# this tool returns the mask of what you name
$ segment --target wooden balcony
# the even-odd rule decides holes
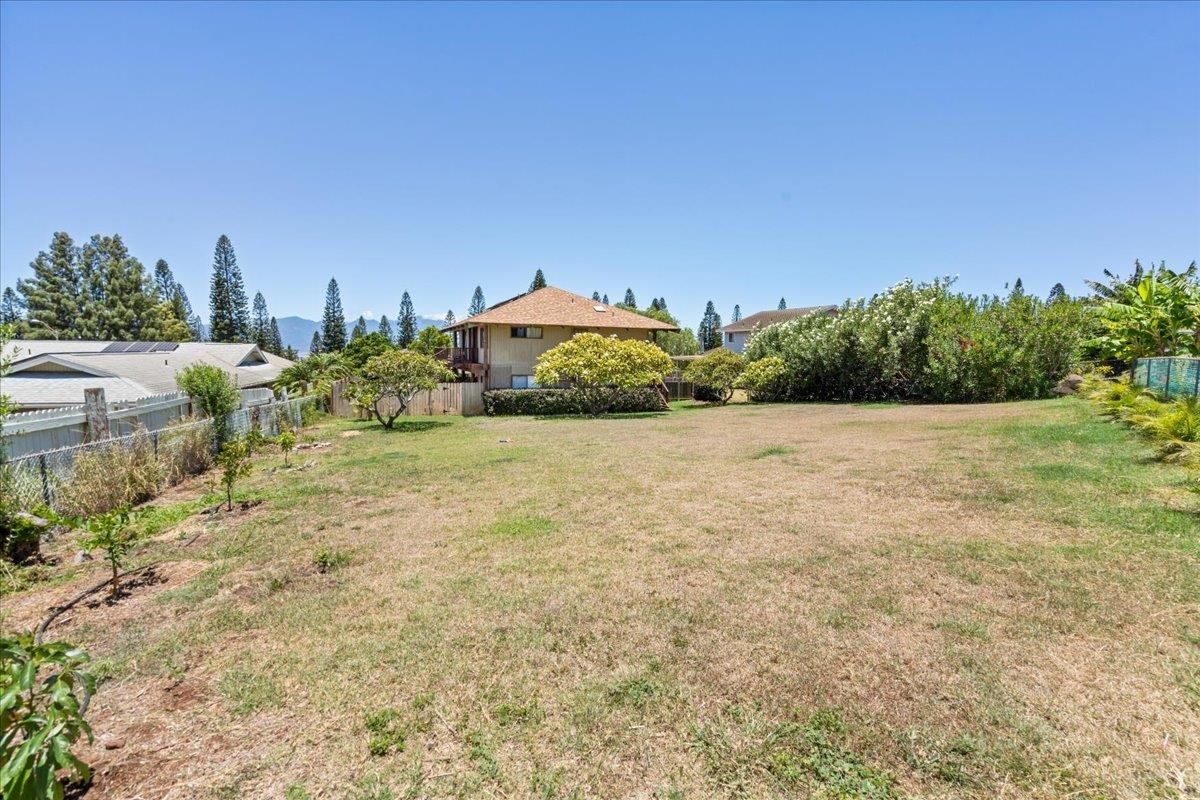
[[[479,348],[475,347],[446,347],[436,351],[435,356],[438,360],[442,361],[453,367],[462,365],[479,364]]]

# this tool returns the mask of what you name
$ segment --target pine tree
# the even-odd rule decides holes
[[[73,330],[78,321],[82,307],[80,276],[80,250],[66,232],[55,232],[48,252],[39,252],[31,265],[33,277],[17,281],[17,291],[23,299],[28,323],[27,335],[33,338],[43,338],[49,333],[66,338],[79,338],[79,334]]]
[[[664,311],[668,311],[667,301],[666,303],[665,297],[660,297],[657,299],[659,310]]]
[[[188,320],[187,324],[191,334],[191,340],[199,342],[206,340],[206,332],[202,318],[197,314],[192,314]]]
[[[481,287],[477,285],[471,299],[468,311],[468,316],[474,316],[483,312],[486,308],[486,302]]]
[[[546,287],[547,283],[542,270],[539,268],[536,272],[529,289],[530,292]]]
[[[366,335],[367,331],[367,324],[364,316],[360,315],[353,328],[350,335],[350,339],[352,340],[360,338]]]
[[[243,342],[252,340],[249,306],[241,273],[232,244],[228,236],[221,234],[214,249],[213,272],[210,285],[210,314],[209,335],[212,342]]]
[[[297,351],[291,345],[287,345],[283,348],[281,356],[291,361],[295,361],[299,359]]]
[[[416,338],[417,332],[416,328],[417,322],[413,304],[409,293],[405,291],[402,296],[399,313],[397,319],[397,345],[402,348],[408,348]]]
[[[649,307],[652,310],[656,311],[660,310],[658,297],[653,298]]]
[[[787,303],[785,298],[781,297],[778,306],[778,310],[785,310],[788,308]]]
[[[251,340],[260,348],[266,350],[270,348],[270,317],[265,299],[261,292],[257,292],[254,298],[251,325]]]
[[[160,298],[164,300],[169,300],[174,294],[178,284],[168,263],[164,259],[160,259],[155,263],[154,276],[154,281],[156,289]]]
[[[160,300],[152,280],[141,263],[129,253],[119,235],[107,236],[94,235],[80,251],[80,278],[82,305],[78,319],[72,327],[72,333],[80,338],[103,340],[108,339],[181,341],[190,337],[186,322],[176,317],[170,302]]]
[[[280,331],[276,317],[271,316],[269,326],[269,342],[268,349],[273,353],[277,355],[283,355],[285,349],[282,340]]]
[[[6,287],[3,291],[2,301],[0,299],[0,324],[11,325],[15,325],[22,317],[21,301],[11,287]]]
[[[1019,276],[1013,285],[1011,293],[1012,297],[1020,297],[1024,295],[1023,283],[1021,278]]]
[[[346,344],[346,328],[345,317],[340,296],[340,290],[336,279],[332,278],[328,285],[322,322],[320,342],[321,342],[320,352],[336,352],[342,350]]]
[[[323,343],[321,335],[319,331],[314,331],[310,342],[309,353],[310,355],[322,352],[322,345]]]
[[[1067,293],[1063,284],[1059,282],[1052,287],[1047,298],[1047,303],[1053,303],[1068,299]]]
[[[444,318],[444,326],[449,326],[455,324],[456,318],[452,310],[448,310]]]
[[[602,301],[601,300],[601,296],[599,292],[598,291],[594,291],[592,295],[592,300],[598,302]]]
[[[636,308],[637,304],[635,294],[631,288],[627,288],[624,297],[623,304],[632,308]]]
[[[742,318],[742,314],[740,309],[740,305],[735,304],[732,314],[731,318],[731,322],[734,323],[739,322]]]
[[[709,301],[706,306],[704,314],[697,330],[697,338],[703,352],[721,346],[721,317],[716,311],[713,302]]]
[[[175,284],[169,300],[169,305],[173,316],[188,325],[190,334],[190,320],[192,316],[190,305],[188,301],[181,285]]]
[[[394,336],[392,326],[387,316],[383,315],[380,319],[377,332],[383,335],[389,342],[393,342]]]
[[[605,293],[602,298],[602,303],[606,305],[610,304],[609,301],[609,296]]]

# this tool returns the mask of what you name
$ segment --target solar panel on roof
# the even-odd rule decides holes
[[[132,353],[141,353],[150,352],[154,343],[150,342],[135,342],[130,344],[128,348],[125,352]]]
[[[103,353],[120,353],[125,352],[130,345],[128,342],[113,342],[100,351]]]
[[[155,342],[151,352],[171,352],[177,349],[179,345],[173,342]]]

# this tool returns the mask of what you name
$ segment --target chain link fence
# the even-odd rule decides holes
[[[196,474],[212,467],[216,446],[211,418],[183,422],[153,431],[141,429],[127,435],[22,456],[8,461],[6,487],[17,508],[29,510],[44,506],[63,514],[82,515],[97,513],[127,503],[144,502],[190,474]],[[269,437],[287,427],[302,428],[309,408],[320,408],[324,400],[311,396],[244,408],[232,413],[228,419],[229,435],[242,436],[256,428]]]
[[[1132,371],[1133,384],[1147,388],[1157,393],[1166,399],[1188,396],[1200,396],[1200,358],[1188,357],[1155,357],[1137,359],[1134,363]]]

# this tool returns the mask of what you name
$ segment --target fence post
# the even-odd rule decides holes
[[[84,389],[84,399],[86,423],[86,441],[96,441],[108,438],[110,434],[109,423],[105,398],[105,393],[103,388]]]
[[[47,464],[45,454],[39,455],[39,463],[43,498],[46,506],[50,507],[51,503],[50,490],[48,476]]]
[[[156,460],[158,456],[159,444],[159,431],[156,429],[151,435],[153,446],[153,450]]]

